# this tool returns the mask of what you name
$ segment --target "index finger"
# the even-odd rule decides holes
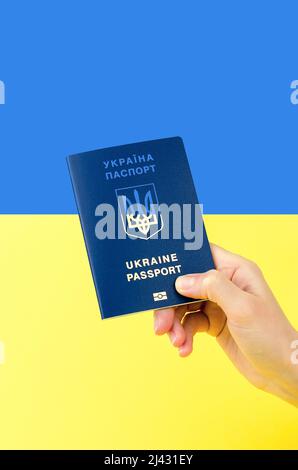
[[[220,269],[225,268],[231,268],[235,269],[239,267],[243,261],[245,259],[244,258],[237,254],[231,252],[215,244],[211,243],[210,242],[210,246],[215,265],[216,269],[222,270]]]
[[[170,331],[174,322],[175,310],[174,306],[169,308],[162,309],[155,311],[154,312],[154,330],[157,335],[162,335]]]

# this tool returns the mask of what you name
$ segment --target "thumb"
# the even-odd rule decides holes
[[[178,277],[175,284],[177,291],[182,295],[196,299],[207,299],[216,303],[225,313],[228,319],[239,323],[240,319],[246,322],[252,310],[250,307],[252,303],[252,296],[239,288],[221,272],[216,270],[211,270],[201,274],[191,274]]]

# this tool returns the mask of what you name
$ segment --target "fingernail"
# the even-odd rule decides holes
[[[171,332],[169,333],[170,339],[173,345],[175,345],[176,340],[177,338],[175,333],[173,332]]]
[[[195,280],[195,278],[191,276],[181,276],[177,278],[176,282],[176,286],[177,290],[181,291],[185,291],[192,290],[190,289],[194,286]]]

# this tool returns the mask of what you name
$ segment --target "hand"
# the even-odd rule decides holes
[[[272,293],[257,265],[241,256],[231,253],[213,244],[211,247],[216,269],[205,273],[180,276],[176,281],[176,288],[179,293],[194,299],[205,299],[204,301],[174,308],[159,310],[154,313],[154,326],[156,335],[168,334],[173,345],[179,349],[180,356],[185,357],[192,352],[194,335],[198,332],[205,332],[214,337],[236,367],[252,384],[261,389],[272,393],[298,406],[298,365],[291,363],[291,343],[298,339],[298,335],[285,316]]]

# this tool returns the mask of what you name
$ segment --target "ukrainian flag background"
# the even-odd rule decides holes
[[[0,5],[0,79],[5,83],[6,103],[0,106],[0,341],[0,448],[61,448],[250,449],[298,448],[298,413],[295,408],[252,387],[233,367],[212,338],[202,335],[196,338],[195,351],[187,360],[180,359],[166,338],[154,338],[151,313],[101,321],[65,160],[68,154],[106,146],[177,135],[184,138],[199,195],[204,206],[206,226],[210,240],[250,258],[259,264],[285,312],[298,330],[297,278],[298,274],[298,236],[297,153],[298,109],[293,81],[298,80],[297,43],[297,2],[245,1],[92,1],[33,1],[1,0]]]

